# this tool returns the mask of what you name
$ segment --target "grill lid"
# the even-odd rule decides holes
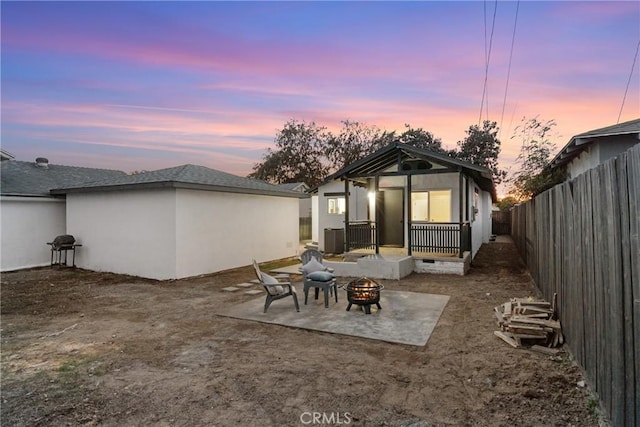
[[[73,246],[75,242],[75,240],[74,236],[70,235],[59,235],[53,240],[52,244],[52,248],[55,249],[59,249]]]

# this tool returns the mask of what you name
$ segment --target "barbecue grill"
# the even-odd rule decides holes
[[[72,267],[75,267],[75,248],[83,245],[75,243],[75,238],[71,235],[59,235],[51,242],[46,243],[51,246],[51,265],[67,266],[67,252],[72,250]],[[62,255],[64,251],[64,263],[62,260]]]

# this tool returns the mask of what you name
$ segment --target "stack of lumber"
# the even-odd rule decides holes
[[[494,331],[495,335],[515,348],[521,347],[525,344],[535,344],[535,348],[544,347],[551,348],[561,346],[564,342],[560,321],[556,319],[556,305],[557,295],[554,294],[553,303],[541,300],[535,300],[531,298],[513,298],[509,301],[493,309],[501,331]]]

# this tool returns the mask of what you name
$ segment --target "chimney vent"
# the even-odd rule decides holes
[[[36,165],[36,166],[44,168],[47,168],[48,166],[48,159],[43,157],[39,157],[35,159]]]

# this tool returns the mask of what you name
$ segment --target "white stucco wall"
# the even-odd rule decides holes
[[[176,196],[174,188],[142,191],[118,191],[98,193],[67,194],[67,232],[75,236],[78,242],[84,244],[76,253],[76,265],[90,270],[111,272],[157,279],[168,279],[176,277],[176,214],[175,204]]]
[[[567,170],[569,174],[572,179],[583,173],[588,170],[597,166],[599,162],[599,146],[596,144],[591,146],[584,151],[580,153],[581,154],[570,161],[567,166]]]
[[[296,256],[299,242],[299,199],[293,198],[178,189],[176,201],[176,241],[177,261],[176,276],[180,278],[209,273],[249,265],[254,258],[259,262]]]
[[[492,204],[491,195],[487,192],[479,189],[478,213],[475,218],[471,223],[472,231],[472,256],[474,258],[483,243],[488,243],[491,232],[491,214]],[[474,195],[473,187],[478,188],[471,182],[472,187],[471,194]]]
[[[588,170],[596,167],[611,158],[620,154],[639,143],[638,139],[633,135],[612,135],[614,136],[604,137],[598,139],[578,156],[570,161],[567,165],[568,178],[573,179]]]
[[[317,194],[311,197],[312,215],[312,242],[318,242],[319,236],[319,200]]]
[[[324,230],[328,228],[337,229],[344,229],[344,222],[345,218],[344,214],[328,214],[328,200],[326,199],[337,196],[327,195],[333,193],[344,193],[345,186],[343,181],[333,181],[318,188],[318,200],[317,204],[318,220],[317,241],[319,244],[319,249],[323,251],[325,246],[324,237]],[[349,218],[351,221],[368,219],[368,202],[366,189],[350,185],[349,190],[350,194],[349,199]]]
[[[184,278],[249,265],[254,257],[259,262],[295,256],[299,240],[299,199],[293,198],[179,189],[157,189],[96,193],[69,194],[67,198],[67,230],[84,246],[77,251],[76,266],[97,271],[106,271],[163,280]]]
[[[51,256],[50,247],[45,244],[52,241],[58,235],[66,234],[65,213],[65,201],[61,199],[34,197],[0,197],[0,261],[1,271],[7,271],[46,265],[50,264]]]

